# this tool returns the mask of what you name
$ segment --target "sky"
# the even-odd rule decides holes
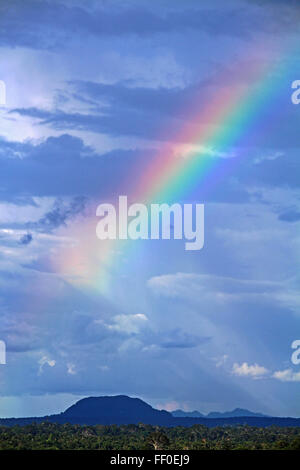
[[[0,339],[6,343],[6,364],[0,364],[0,417],[43,415],[62,411],[81,397],[123,394],[139,397],[158,408],[208,411],[224,411],[239,407],[271,415],[300,417],[300,365],[292,364],[292,342],[300,338],[299,283],[300,228],[299,149],[300,107],[291,102],[291,83],[299,77],[299,2],[290,0],[213,0],[200,2],[195,0],[84,0],[2,0],[0,7],[0,78],[6,85],[6,102],[0,109]],[[154,202],[205,204],[205,244],[200,251],[185,251],[184,240],[130,240],[126,243],[102,241],[96,238],[97,205],[115,201],[119,195],[128,195],[130,202],[149,203]]]

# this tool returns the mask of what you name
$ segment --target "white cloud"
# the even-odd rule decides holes
[[[67,366],[67,373],[71,375],[75,375],[76,374],[75,365],[71,363],[68,363]]]
[[[265,160],[275,160],[278,158],[285,156],[285,153],[281,151],[272,151],[272,150],[270,151],[264,155],[261,155],[254,159],[254,164],[258,164]]]
[[[218,151],[211,146],[199,145],[192,144],[188,143],[189,144],[183,143],[185,144],[175,144],[172,150],[175,158],[176,157],[189,159],[194,158],[199,154],[203,154],[207,156],[223,158],[233,158],[237,155],[234,151],[228,152],[222,152]]]
[[[238,363],[234,363],[232,371],[234,375],[248,377],[254,378],[254,379],[263,377],[264,376],[268,373],[268,369],[264,367],[257,364],[252,365],[248,365],[248,364],[249,363],[245,362],[243,364],[239,365]]]
[[[211,296],[215,299],[232,299],[236,297],[241,297],[241,295],[254,295],[270,293],[271,294],[283,285],[278,282],[264,281],[266,280],[259,281],[248,279],[242,279],[238,278],[217,276],[205,274],[185,273],[179,272],[175,274],[169,274],[153,277],[148,280],[147,284],[150,289],[157,294],[172,297],[191,298],[192,295],[199,299],[199,294],[206,297]]]
[[[218,368],[224,366],[226,362],[227,361],[229,356],[225,354],[222,357],[218,358],[214,358],[214,359],[216,362],[216,367]]]
[[[206,300],[212,304],[222,304],[242,301],[249,302],[270,301],[298,312],[300,303],[296,282],[292,278],[288,278],[282,281],[262,280],[245,279],[229,277],[225,277],[204,274],[188,273],[179,272],[175,274],[167,274],[153,277],[148,280],[147,285],[156,295],[172,298],[179,298],[202,303]]]
[[[172,400],[170,401],[162,402],[157,404],[156,407],[157,409],[164,410],[171,412],[175,410],[184,408],[178,401]]]
[[[273,376],[272,377],[283,382],[300,382],[300,372],[294,372],[290,369],[284,369],[286,370],[278,371],[274,372]]]
[[[46,364],[50,367],[54,367],[56,365],[56,361],[48,358],[47,356],[43,356],[38,362],[40,366],[39,369],[39,373],[40,375],[43,371],[44,365],[46,365]]]
[[[140,329],[148,319],[146,315],[142,314],[134,314],[132,315],[118,315],[114,317],[114,324],[107,326],[110,328],[109,329],[127,333],[129,334],[134,333],[138,333]]]
[[[56,198],[50,197],[34,197],[33,200],[34,204],[17,204],[5,202],[0,203],[0,225],[7,224],[5,225],[14,224],[23,224],[29,222],[34,222],[39,220],[46,212],[50,211]]]

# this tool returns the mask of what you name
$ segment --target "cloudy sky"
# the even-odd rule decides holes
[[[2,0],[0,7],[0,79],[6,84],[6,104],[0,107],[0,339],[7,344],[6,364],[0,365],[0,417],[41,415],[62,410],[81,397],[91,395],[126,394],[139,397],[160,408],[208,411],[243,407],[268,414],[300,416],[300,367],[291,363],[292,342],[300,338],[299,257],[300,253],[299,154],[300,107],[291,103],[291,83],[299,78],[299,32],[300,8],[298,0],[213,0],[207,1],[147,0]],[[147,180],[150,169],[166,153],[182,167],[171,194],[172,201],[205,204],[205,245],[201,251],[184,251],[184,240],[131,241],[124,245],[116,241],[108,245],[96,238],[96,206],[102,202],[113,202],[119,194],[133,197],[141,181]],[[185,180],[185,170],[204,162],[205,172],[196,167],[192,179]],[[155,187],[153,174],[148,178]]]

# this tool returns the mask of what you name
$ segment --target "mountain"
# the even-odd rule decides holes
[[[260,413],[256,413],[245,409],[237,408],[233,410],[228,412],[210,412],[209,414],[205,415],[196,410],[191,412],[186,412],[179,409],[171,412],[173,417],[188,418],[204,418],[213,419],[223,418],[246,417],[265,417],[267,416]]]
[[[137,398],[133,398],[123,395],[117,396],[91,397],[82,399],[70,407],[62,414],[64,419],[70,420],[70,422],[82,422],[108,424],[136,424],[140,422],[147,424],[168,425],[172,423],[172,417],[171,413],[154,409],[148,404]]]
[[[186,412],[180,409],[178,409],[171,412],[172,416],[174,417],[183,418],[181,417],[198,418],[202,418],[206,416],[204,415],[198,411],[196,411]]]
[[[246,409],[237,408],[233,410],[228,412],[210,412],[206,417],[211,419],[212,418],[223,418],[242,417],[265,417],[267,416],[260,413],[253,412]]]
[[[33,423],[49,422],[61,424],[65,423],[85,425],[136,424],[141,423],[168,427],[183,426],[204,425],[208,427],[223,426],[242,425],[246,424],[251,426],[264,427],[273,425],[282,426],[295,426],[300,427],[300,419],[296,418],[285,418],[258,416],[255,413],[250,416],[241,416],[239,415],[250,411],[237,409],[233,411],[236,415],[232,417],[223,417],[224,413],[217,417],[176,417],[167,411],[155,409],[140,399],[136,398],[131,398],[124,395],[117,396],[91,397],[80,400],[60,414],[41,417],[15,418],[10,418],[0,419],[0,425],[5,426],[11,426],[18,425],[22,426]]]

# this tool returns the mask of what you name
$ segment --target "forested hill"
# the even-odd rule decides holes
[[[99,397],[93,397],[85,398],[79,401],[60,414],[41,417],[15,418],[0,419],[0,425],[12,426],[17,425],[26,425],[34,422],[39,423],[47,421],[53,423],[62,423],[94,425],[97,424],[107,425],[136,424],[140,423],[170,427],[177,426],[183,426],[188,427],[197,424],[202,424],[208,427],[244,424],[253,426],[264,427],[273,425],[280,426],[295,426],[300,427],[300,418],[294,418],[267,417],[249,416],[239,416],[227,418],[211,418],[203,417],[199,418],[181,417],[174,417],[171,413],[154,409],[148,404],[137,398],[132,398],[122,395],[117,396]]]

